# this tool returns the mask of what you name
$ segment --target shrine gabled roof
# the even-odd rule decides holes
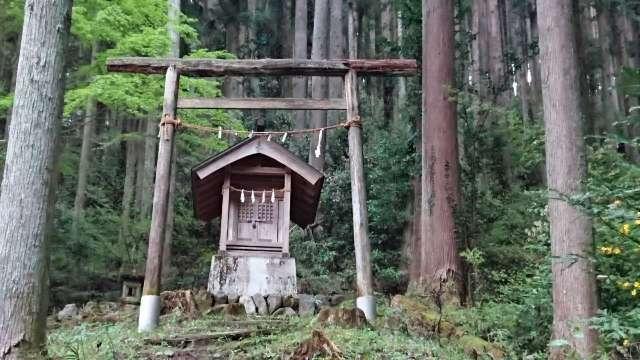
[[[290,217],[292,221],[302,227],[306,227],[314,222],[320,195],[324,180],[323,174],[299,158],[290,151],[274,141],[269,141],[261,136],[254,136],[239,143],[193,167],[191,171],[194,208],[196,218],[203,221],[209,221],[221,215],[222,206],[222,188],[227,168],[231,166],[241,166],[251,161],[269,162],[290,170],[291,174],[291,206]]]

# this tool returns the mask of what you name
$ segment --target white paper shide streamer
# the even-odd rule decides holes
[[[272,203],[275,203],[275,191],[276,190],[272,189],[271,200]]]
[[[254,191],[252,188],[251,193],[251,202],[254,203],[255,203],[255,198]]]
[[[241,203],[244,203],[245,202],[244,189],[242,189],[241,192],[240,199]]]
[[[315,154],[316,158],[319,158],[321,153],[321,148],[323,133],[324,129],[321,129],[319,133],[317,146],[315,150]]]

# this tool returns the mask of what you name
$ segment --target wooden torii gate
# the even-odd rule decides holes
[[[383,59],[377,60],[355,59],[355,41],[349,50],[351,60],[323,60],[319,61],[294,59],[228,60],[204,59],[138,58],[111,59],[107,61],[107,71],[146,74],[165,74],[165,80],[161,136],[158,149],[151,222],[143,294],[141,302],[138,331],[150,331],[158,325],[160,307],[161,269],[164,231],[166,222],[173,148],[177,120],[176,109],[261,109],[310,110],[343,110],[347,111],[349,153],[353,217],[353,225],[357,278],[357,307],[363,310],[369,320],[375,318],[375,303],[370,256],[371,249],[368,234],[368,217],[366,203],[366,187],[363,166],[362,133],[361,123],[358,112],[357,76],[411,76],[417,74],[417,64],[415,60],[397,59]],[[178,99],[179,79],[181,75],[201,77],[242,76],[323,76],[344,78],[344,98],[328,99],[273,98],[242,98]],[[353,37],[353,23],[350,17],[349,32]]]

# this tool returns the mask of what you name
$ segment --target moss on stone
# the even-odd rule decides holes
[[[396,295],[391,302],[391,306],[401,310],[404,315],[407,328],[410,334],[417,336],[428,337],[437,336],[447,338],[453,343],[457,344],[463,348],[466,354],[476,357],[479,356],[490,356],[493,360],[504,359],[505,355],[503,350],[498,346],[476,336],[466,334],[464,330],[442,316],[435,307],[418,299],[406,296]]]

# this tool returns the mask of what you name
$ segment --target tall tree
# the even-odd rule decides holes
[[[328,53],[328,41],[329,33],[328,29],[329,23],[329,0],[316,0],[314,10],[314,19],[311,58],[311,60],[317,60],[327,59]],[[320,140],[320,133],[312,134],[308,160],[309,164],[320,171],[324,170],[325,158],[324,152],[326,141],[325,133]],[[317,77],[312,77],[311,94],[312,98],[317,99],[323,99],[328,97],[328,81],[326,77]],[[327,112],[323,110],[321,111],[311,111],[310,122],[312,127],[317,128],[323,127],[327,125]],[[321,150],[316,154],[318,148]]]
[[[613,53],[614,44],[613,40],[614,36],[611,21],[611,5],[607,3],[597,2],[596,6],[597,14],[598,33],[600,42],[600,49],[602,68],[603,81],[602,86],[602,100],[607,110],[603,114],[606,119],[606,130],[612,130],[613,124],[618,118],[620,114],[620,106],[618,90],[615,80],[619,67]]]
[[[329,43],[328,58],[333,59],[342,59],[346,57],[346,36],[345,36],[343,16],[344,12],[344,0],[330,0],[329,38]],[[343,79],[336,77],[329,78],[329,89],[328,96],[331,98],[341,98],[343,95]],[[332,124],[337,123],[341,112],[337,111],[328,111],[328,122]]]
[[[455,54],[454,25],[454,2],[447,0],[423,0],[423,59],[422,98],[423,118],[422,122],[421,235],[422,246],[421,281],[426,290],[438,294],[444,293],[454,301],[459,300],[461,288],[461,265],[456,243],[454,213],[459,197],[459,182],[456,107],[455,101],[451,97],[450,90],[454,83],[454,58]]]
[[[574,24],[572,20],[574,15],[572,0],[538,0],[538,21],[540,32],[540,51],[543,86],[542,90],[546,138],[545,144],[549,195],[549,214],[552,258],[553,304],[553,344],[560,345],[567,344],[578,353],[581,358],[587,358],[594,353],[597,342],[597,333],[589,327],[588,320],[596,314],[597,305],[595,276],[589,254],[592,247],[592,222],[589,216],[570,203],[570,197],[583,192],[583,182],[586,178],[585,146],[583,137],[579,71]],[[563,359],[566,353],[564,346],[554,346],[552,350],[552,358]]]
[[[536,0],[528,0],[528,15],[526,20],[527,24],[527,36],[531,45],[538,45],[536,46],[530,46],[530,59],[529,66],[531,78],[530,87],[531,91],[530,95],[531,97],[532,113],[541,119],[542,107],[541,93],[542,81],[540,70],[540,65],[539,50],[532,51],[532,48],[536,49],[539,48],[539,38],[538,23],[537,19],[538,15],[537,10]]]
[[[90,168],[92,146],[94,138],[96,116],[97,108],[97,102],[94,96],[90,96],[86,104],[84,117],[82,141],[78,171],[78,180],[75,197],[72,231],[74,237],[78,238],[78,227],[84,211],[86,200],[86,193],[88,185],[88,176]],[[95,65],[97,53],[97,43],[95,40],[91,47],[91,65]]]
[[[136,153],[137,147],[137,140],[131,135],[136,133],[137,125],[134,120],[124,121],[123,128],[123,133],[125,133],[126,144],[125,159],[125,174],[123,184],[120,224],[119,235],[119,242],[120,250],[123,254],[129,251],[128,246],[128,240],[129,236],[132,204],[134,198],[134,194],[136,175],[136,165],[138,158]],[[133,264],[123,262],[120,271],[127,272],[134,270],[125,267]]]
[[[7,359],[36,358],[45,340],[45,319],[47,307],[48,255],[47,232],[54,192],[51,185],[55,182],[56,154],[64,86],[64,50],[68,34],[72,0],[26,0],[24,21],[12,116],[14,120],[10,128],[0,200],[0,285],[0,358]]]
[[[308,38],[307,33],[308,11],[307,0],[296,0],[295,5],[294,43],[293,52],[293,57],[296,59],[308,59]],[[307,77],[294,77],[292,81],[292,88],[293,96],[299,98],[307,98]],[[301,129],[306,127],[306,111],[300,110],[295,112],[295,129]]]
[[[242,53],[246,44],[247,35],[246,26],[241,21],[238,15],[243,12],[242,4],[247,1],[222,1],[220,3],[226,11],[225,16],[226,21],[225,26],[226,32],[225,37],[226,45],[225,49],[234,54],[239,58],[243,58]],[[242,77],[226,77],[224,84],[224,88],[223,92],[226,97],[243,97],[245,92],[244,85]]]
[[[281,45],[281,49],[280,54],[282,58],[293,58],[294,37],[292,21],[292,13],[293,7],[292,2],[295,0],[282,0],[281,5],[280,41]],[[292,97],[292,77],[287,77],[282,80],[282,93],[283,97]]]
[[[140,218],[143,219],[147,218],[151,215],[154,179],[157,142],[158,127],[154,120],[152,120],[152,116],[147,116],[143,122],[144,124],[144,140],[143,144],[144,148],[144,153],[142,161],[137,165],[142,167],[142,173],[140,193],[140,197],[141,201],[140,206]]]

